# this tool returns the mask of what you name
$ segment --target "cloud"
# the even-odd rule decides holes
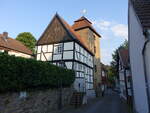
[[[117,37],[121,37],[127,39],[128,39],[128,29],[127,25],[122,24],[118,24],[113,26],[112,25],[111,29],[115,36]]]
[[[101,30],[108,30],[111,24],[111,22],[103,20],[99,21],[94,21],[93,23],[95,26]]]
[[[108,32],[111,33],[113,33],[114,36],[121,38],[128,39],[128,29],[127,25],[118,23],[111,21],[103,20],[97,21],[98,20],[94,21],[93,20],[93,25],[98,29],[104,34],[108,34]]]
[[[102,63],[107,64],[105,65],[109,65],[112,60],[112,51],[114,51],[109,48],[102,48],[101,51],[101,57]]]
[[[110,20],[104,20],[100,19],[102,20],[97,20],[93,21],[93,24],[94,26],[101,35],[103,37],[100,39],[101,47],[101,61],[105,64],[109,65],[112,60],[112,54],[115,49],[120,46],[120,45],[124,40],[128,38],[128,26],[125,24],[121,24],[123,23],[116,22],[112,20],[108,21]]]

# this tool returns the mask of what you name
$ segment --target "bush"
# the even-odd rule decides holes
[[[48,87],[52,88],[59,87],[58,85],[61,81],[63,87],[64,86],[69,86],[73,83],[75,78],[75,74],[74,71],[66,69],[59,67],[56,66],[47,62],[37,61],[33,59],[27,59],[19,57],[11,56],[10,56],[6,54],[0,53],[0,92],[14,91],[18,91],[23,90],[30,88],[44,87]]]

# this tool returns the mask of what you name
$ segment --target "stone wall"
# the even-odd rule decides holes
[[[58,109],[58,105],[60,98],[60,94],[59,90],[54,90],[48,89],[46,90],[38,90],[23,92],[10,93],[0,94],[0,113],[49,113]],[[73,92],[72,88],[65,88],[63,89],[62,90],[62,103],[63,107],[69,104],[70,102],[71,97]]]

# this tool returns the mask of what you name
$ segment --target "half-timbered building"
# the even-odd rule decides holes
[[[129,56],[128,49],[120,48],[118,51],[118,57],[119,55],[118,59],[119,57],[118,61],[119,67],[118,65],[119,70],[118,68],[119,74],[119,81],[120,93],[120,97],[128,103],[132,103],[132,88],[131,84],[132,86],[131,79],[132,81],[131,77],[130,66],[129,60]]]
[[[92,50],[87,46],[90,46],[86,43],[86,39],[77,34],[73,28],[57,14],[56,14],[44,32],[41,36],[37,43],[37,53],[36,58],[37,60],[46,61],[53,63],[54,65],[61,66],[66,68],[75,70],[76,74],[76,78],[74,84],[74,88],[78,91],[84,92],[89,89],[93,89],[93,83],[94,77],[93,79],[94,73],[94,54]],[[91,44],[92,46],[92,42],[90,42]]]

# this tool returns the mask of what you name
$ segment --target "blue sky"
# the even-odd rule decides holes
[[[127,7],[128,3],[126,2],[129,0],[0,0],[1,5],[0,8],[0,33],[4,32],[2,31],[7,31],[9,34],[9,36],[14,38],[21,32],[30,32],[38,39],[47,26],[50,21],[56,12],[58,12],[60,16],[64,18],[70,25],[72,25],[74,20],[75,20],[82,16],[82,10],[86,9],[87,13],[87,14],[84,15],[93,22],[94,26],[97,30],[102,36],[101,41],[100,39],[101,47],[101,52],[102,62],[105,64],[109,64],[112,59],[111,56],[112,52],[127,38]]]

